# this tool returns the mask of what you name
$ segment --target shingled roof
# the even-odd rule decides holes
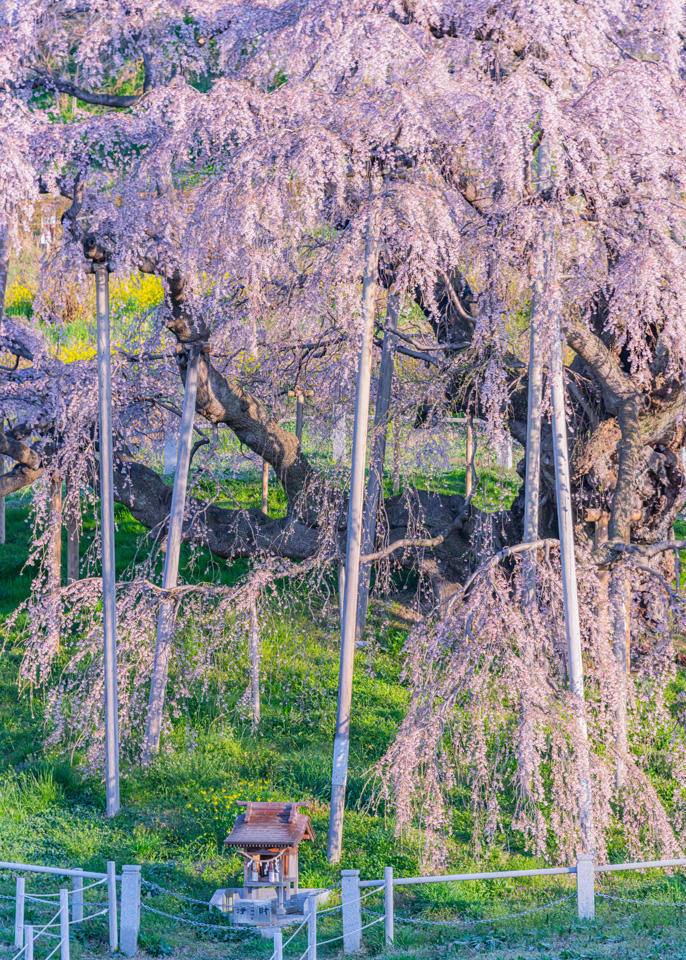
[[[239,814],[228,838],[224,841],[225,845],[248,847],[254,846],[263,847],[277,846],[288,847],[296,845],[303,839],[315,840],[309,817],[299,812],[297,803],[263,802],[251,802],[241,801],[246,807],[246,812]]]

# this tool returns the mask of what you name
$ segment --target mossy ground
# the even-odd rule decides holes
[[[329,886],[338,882],[340,867],[359,868],[363,877],[380,877],[388,864],[400,876],[420,873],[417,838],[395,839],[392,820],[369,809],[369,767],[382,755],[403,716],[408,693],[400,680],[405,622],[401,616],[377,616],[375,647],[358,658],[355,678],[349,799],[342,863],[335,868],[325,861],[329,785],[338,660],[333,606],[320,624],[305,616],[288,623],[301,642],[301,657],[280,661],[277,655],[279,633],[265,642],[274,655],[266,667],[262,724],[256,733],[239,716],[219,718],[198,703],[152,769],[123,769],[121,814],[111,820],[105,816],[103,784],[83,776],[68,760],[42,751],[42,694],[18,695],[16,681],[22,650],[10,639],[0,659],[0,860],[102,869],[107,861],[142,864],[144,878],[162,886],[206,901],[216,888],[238,881],[240,860],[225,853],[221,844],[237,812],[236,799],[262,797],[309,801],[316,841],[302,847],[301,878],[305,886]],[[420,926],[396,922],[396,946],[390,951],[383,944],[382,923],[365,931],[363,954],[372,957],[481,957],[497,960],[585,958],[686,958],[686,932],[683,909],[666,904],[686,901],[686,881],[655,870],[649,874],[608,875],[599,882],[599,891],[640,901],[662,900],[666,906],[645,906],[600,898],[595,923],[576,921],[574,899],[525,917],[460,927]],[[438,921],[505,917],[574,894],[572,877],[424,885],[397,891],[397,914]],[[271,942],[231,930],[207,930],[178,923],[143,910],[141,941],[152,956],[269,958]],[[29,593],[32,573],[25,568],[30,529],[27,505],[7,505],[7,542],[0,550],[0,615],[8,615]],[[539,865],[510,838],[479,858],[478,869],[516,869]],[[145,532],[125,511],[117,508],[117,561],[121,572],[132,559]],[[156,892],[146,897],[145,906],[201,922],[223,923],[198,906]],[[183,576],[233,581],[246,570],[241,561],[231,567],[186,555]],[[107,929],[98,919],[83,932],[74,932],[73,957],[100,956],[107,953]],[[476,867],[467,830],[453,839],[450,871]],[[13,918],[11,901],[0,899],[0,956],[10,956]],[[257,485],[236,483],[235,496],[248,504],[257,498]],[[320,940],[338,935],[336,915],[321,922]],[[56,882],[33,876],[27,884],[31,890],[57,890]],[[287,960],[296,960],[306,947],[301,935],[287,948]],[[14,884],[9,871],[0,871],[0,894],[11,896]],[[340,944],[321,947],[321,957],[337,956]],[[26,921],[44,915],[34,906]],[[189,725],[193,732],[193,749],[188,748]],[[459,479],[449,477],[446,484],[459,487]],[[86,535],[92,534],[92,520],[86,519]],[[370,898],[370,910],[380,910],[375,898]]]

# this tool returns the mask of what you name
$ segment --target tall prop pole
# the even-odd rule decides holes
[[[168,591],[177,585],[181,542],[192,441],[197,390],[198,370],[202,345],[195,344],[191,348],[187,369],[176,465],[163,576],[163,588]],[[143,764],[149,764],[158,752],[167,682],[169,659],[174,628],[176,601],[167,596],[161,604],[158,616],[157,632],[145,735],[142,754]]]
[[[525,501],[523,542],[532,543],[538,541],[540,490],[541,422],[543,390],[543,366],[544,328],[551,277],[553,242],[551,218],[546,213],[536,239],[529,358],[525,482]],[[534,763],[533,743],[534,737],[533,719],[535,708],[530,699],[530,691],[526,683],[521,694],[518,764],[520,786],[525,797],[530,798],[532,794]],[[535,557],[526,551],[522,561],[524,611],[530,616],[536,600],[536,572]],[[550,158],[546,142],[539,146],[537,156],[537,189],[540,194],[549,189],[551,172]],[[526,672],[530,677],[534,668],[534,636],[531,628],[524,639],[523,656]]]
[[[584,683],[575,561],[572,503],[565,412],[565,394],[561,336],[557,311],[552,311],[551,371],[552,417],[558,521],[559,528],[568,660],[569,686],[572,694],[576,740],[575,748],[579,781],[579,812],[583,849],[584,854],[594,853],[594,831],[588,736],[585,716]]]
[[[375,541],[377,512],[382,492],[391,395],[396,341],[395,333],[402,304],[402,295],[389,291],[388,298],[385,331],[382,348],[375,412],[369,475],[364,510],[363,526],[362,555],[372,553]],[[369,600],[371,564],[364,562],[361,566],[357,605],[356,639],[361,639],[365,632]]]
[[[106,765],[105,775],[107,816],[114,816],[120,808],[119,767],[118,696],[117,671],[114,525],[112,419],[111,366],[109,300],[109,266],[106,261],[93,264],[96,284],[97,352],[99,395],[100,496],[101,508],[104,656],[105,702],[105,730]]]
[[[6,505],[4,496],[0,496],[0,544],[5,544],[6,540]],[[0,454],[0,477],[5,473],[5,460],[4,455]],[[4,422],[3,418],[0,418],[0,433],[4,432]]]
[[[371,193],[367,225],[362,300],[362,335],[359,359],[352,452],[351,480],[348,523],[337,713],[333,757],[332,788],[327,855],[329,862],[339,862],[341,854],[348,763],[356,617],[361,547],[366,453],[368,425],[373,334],[376,301],[381,213],[381,199]]]

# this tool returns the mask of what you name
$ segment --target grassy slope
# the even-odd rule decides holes
[[[105,818],[102,784],[83,778],[63,759],[45,756],[40,748],[42,698],[17,697],[16,677],[22,651],[9,645],[0,659],[0,859],[102,868],[107,859],[142,864],[145,878],[202,899],[238,878],[239,859],[223,854],[221,843],[237,812],[235,799],[256,797],[310,800],[316,843],[302,847],[301,877],[305,885],[327,886],[338,881],[339,872],[325,862],[325,838],[337,672],[336,621],[330,610],[329,621],[315,624],[305,618],[289,626],[302,645],[297,660],[278,660],[279,632],[266,640],[263,724],[257,737],[237,717],[219,722],[199,706],[186,723],[193,726],[196,742],[191,752],[180,735],[150,771],[126,770],[122,785],[123,811],[113,822]],[[680,910],[599,901],[600,924],[586,925],[573,920],[573,901],[523,919],[463,928],[397,926],[396,956],[437,956],[442,953],[496,958],[647,957],[686,957]],[[378,627],[379,644],[372,654],[359,657],[355,680],[350,787],[351,809],[347,816],[342,867],[357,867],[365,877],[381,876],[385,865],[392,864],[397,874],[415,874],[419,869],[414,841],[395,842],[390,825],[364,811],[366,773],[371,763],[382,754],[403,714],[407,694],[399,679],[403,626],[394,620]],[[398,913],[423,917],[476,919],[507,915],[573,893],[569,880],[540,880],[523,883],[512,881],[426,886],[403,891],[397,898]],[[183,956],[269,957],[269,943],[230,933],[183,927],[144,911],[143,941],[154,955],[172,950]],[[23,570],[30,528],[27,507],[9,507],[8,540],[0,555],[0,613],[8,614],[29,593],[31,572]],[[686,885],[657,873],[650,878],[613,876],[602,889],[638,899],[686,900]],[[118,511],[117,558],[121,569],[133,558],[142,529],[125,511]],[[535,863],[514,846],[507,852],[497,846],[479,861],[482,869],[529,867]],[[201,908],[159,895],[147,904],[171,913],[208,921]],[[75,954],[99,954],[107,948],[104,924],[93,938],[75,944]],[[466,837],[455,839],[451,869],[473,865]],[[380,930],[372,927],[365,939],[365,950],[380,957],[384,952]],[[0,943],[8,940],[11,916],[0,900]],[[212,566],[211,574],[230,582],[244,569]],[[185,576],[208,577],[211,564],[210,557]],[[335,919],[324,922],[321,937],[336,935]],[[236,486],[239,498],[252,501],[257,491]],[[5,872],[0,893],[12,891]],[[324,956],[335,954],[335,945],[321,950]],[[294,960],[305,947],[295,943]],[[30,880],[31,889],[39,889],[41,880]]]

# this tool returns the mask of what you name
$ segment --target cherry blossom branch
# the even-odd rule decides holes
[[[113,108],[128,108],[138,105],[147,95],[147,90],[140,94],[132,95],[100,94],[85,90],[79,87],[71,81],[55,77],[46,73],[38,73],[31,83],[34,88],[40,87],[66,94],[86,103]]]

